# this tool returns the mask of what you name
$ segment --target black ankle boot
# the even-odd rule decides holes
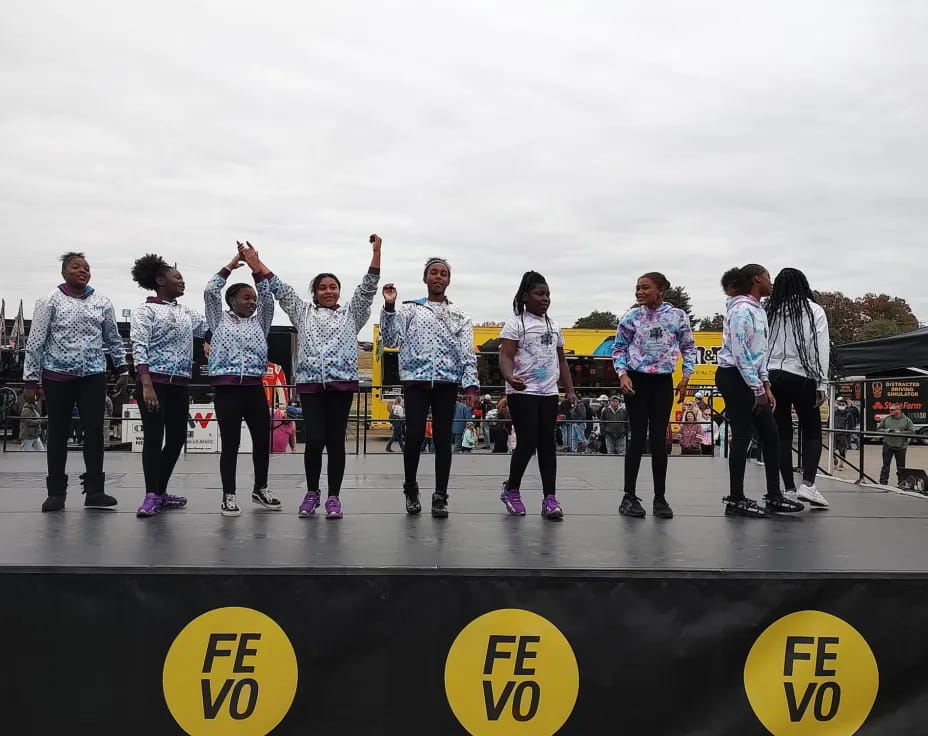
[[[103,491],[105,480],[105,474],[92,475],[84,473],[80,477],[85,497],[84,508],[99,509],[111,509],[117,504],[117,500]]]
[[[43,502],[42,509],[43,512],[59,511],[65,509],[65,504],[68,480],[66,475],[60,476],[48,476],[46,479],[46,484],[48,495],[47,499]]]
[[[421,511],[419,488],[417,483],[408,484],[404,483],[403,489],[406,500],[406,512],[410,515],[418,515]]]
[[[446,518],[448,515],[448,498],[447,494],[433,493],[431,503],[431,515],[435,518]]]

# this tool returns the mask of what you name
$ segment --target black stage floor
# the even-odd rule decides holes
[[[617,516],[620,459],[570,456],[560,460],[560,495],[567,517],[560,523],[541,520],[539,480],[533,467],[522,490],[531,514],[508,518],[498,497],[508,457],[455,456],[449,519],[406,516],[401,493],[401,455],[350,457],[343,493],[344,520],[301,519],[295,514],[305,489],[301,457],[274,457],[270,479],[286,510],[265,512],[242,493],[243,516],[221,517],[217,456],[188,456],[179,463],[172,490],[190,497],[188,508],[139,521],[134,515],[143,493],[139,455],[107,453],[107,487],[121,501],[116,512],[84,511],[77,481],[81,457],[72,453],[72,492],[65,513],[43,514],[44,456],[0,453],[0,624],[4,637],[0,689],[7,701],[3,732],[218,736],[471,734],[478,736],[597,734],[732,736],[928,734],[924,663],[928,658],[928,500],[826,480],[819,483],[832,508],[760,520],[723,517],[727,464],[718,458],[673,458],[668,493],[676,518],[635,520]],[[751,465],[748,485],[762,487],[762,468]],[[421,485],[427,496],[432,457],[425,457]],[[649,482],[638,492],[650,508]]]
[[[300,456],[273,458],[270,484],[285,504],[282,512],[268,512],[250,503],[248,476],[241,473],[243,516],[229,519],[218,514],[220,490],[216,456],[190,455],[179,462],[171,490],[189,496],[188,508],[141,521],[133,515],[144,491],[138,455],[107,454],[107,490],[119,499],[118,512],[85,512],[77,481],[81,458],[72,454],[72,488],[66,513],[42,514],[37,511],[44,496],[44,456],[10,453],[0,456],[0,567],[67,567],[256,569],[434,571],[583,571],[607,574],[719,571],[784,574],[845,573],[928,574],[928,500],[826,480],[817,485],[831,502],[831,509],[758,520],[724,518],[721,500],[728,480],[723,459],[681,458],[671,460],[668,497],[676,511],[674,520],[628,519],[617,515],[621,469],[618,458],[560,458],[559,493],[566,515],[561,523],[540,519],[540,484],[533,468],[522,489],[529,513],[523,518],[507,517],[497,495],[508,465],[505,456],[455,456],[449,520],[434,520],[427,514],[410,518],[403,512],[401,456],[350,457],[342,495],[345,519],[300,518],[295,514],[305,489]],[[427,500],[432,458],[423,459],[422,496]],[[763,468],[750,465],[747,483],[761,486]],[[638,493],[650,511],[650,482],[644,481]],[[251,463],[244,455],[241,464],[246,470]]]

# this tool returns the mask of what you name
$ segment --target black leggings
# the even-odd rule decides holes
[[[414,384],[404,387],[404,401],[406,408],[406,441],[404,451],[405,484],[410,487],[417,482],[417,475],[422,445],[429,408],[432,412],[433,441],[435,457],[435,493],[441,496],[447,497],[452,455],[452,425],[458,392],[458,385],[451,383],[435,383],[430,385],[426,384]]]
[[[755,396],[736,368],[719,368],[716,373],[716,384],[725,401],[725,413],[731,428],[731,440],[729,452],[730,496],[736,500],[744,498],[744,479],[747,455],[753,432],[757,432],[765,463],[766,482],[768,495],[779,495],[779,466],[773,459],[778,457],[778,447],[777,430],[772,411],[767,407],[755,409]]]
[[[625,473],[624,492],[633,496],[636,492],[637,478],[645,445],[645,436],[649,436],[655,498],[665,496],[667,461],[666,435],[674,397],[672,374],[649,374],[630,371],[628,375],[632,382],[635,393],[625,396],[630,429],[630,436],[625,457]]]
[[[776,400],[774,413],[779,439],[779,468],[786,489],[795,489],[795,482],[793,474],[792,453],[793,428],[790,408],[794,406],[802,436],[802,453],[803,479],[806,485],[814,485],[822,449],[822,432],[820,411],[816,405],[817,386],[814,381],[804,376],[778,370],[770,372],[771,389]]]
[[[329,496],[339,496],[344,475],[346,458],[345,447],[347,426],[354,395],[353,391],[324,391],[317,393],[300,394],[303,413],[306,441],[304,455],[304,465],[308,491],[319,490],[322,462],[322,451],[326,450],[328,458],[327,479]]]
[[[539,471],[541,476],[544,495],[555,495],[557,457],[555,436],[559,396],[542,396],[522,394],[508,394],[508,404],[517,440],[516,447],[511,457],[509,477],[506,484],[509,489],[519,489],[524,474],[533,454],[537,451]]]
[[[255,489],[267,486],[270,445],[270,416],[264,388],[260,385],[244,386],[220,386],[215,387],[215,408],[222,444],[220,462],[220,472],[224,494],[234,494],[236,490],[236,469],[241,436],[241,424],[244,420],[251,436]]]
[[[87,478],[97,478],[103,473],[103,432],[106,392],[106,375],[101,373],[70,381],[55,381],[45,380],[43,385],[48,419],[47,426],[47,463],[50,491],[62,496],[66,491],[66,468],[68,439],[71,434],[72,411],[76,403],[85,432],[83,447],[83,455]]]
[[[155,411],[150,411],[144,401],[141,383],[137,383],[135,394],[140,411],[143,428],[143,442],[142,463],[147,493],[156,493],[162,496],[166,491],[170,478],[186,439],[189,413],[189,390],[187,385],[163,383],[154,383],[153,387],[157,396],[159,405]]]

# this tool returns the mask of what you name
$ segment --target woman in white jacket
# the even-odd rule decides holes
[[[826,313],[818,304],[803,272],[794,268],[783,268],[776,277],[771,296],[766,306],[770,334],[768,364],[770,384],[776,403],[774,414],[779,434],[779,465],[787,498],[809,502],[812,507],[827,508],[829,503],[814,485],[822,448],[821,418],[819,408],[824,401],[829,368],[830,339]],[[793,430],[791,408],[795,409],[802,435],[803,482],[797,490],[793,473],[792,452]]]

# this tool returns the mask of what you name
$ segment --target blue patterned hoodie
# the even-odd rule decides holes
[[[267,280],[273,275],[254,274],[257,297],[257,310],[251,317],[241,317],[226,307],[221,291],[232,271],[224,268],[207,283],[204,295],[207,322],[211,333],[208,372],[213,383],[219,385],[260,385],[267,368],[268,345],[267,338],[272,322],[275,308],[274,298]]]
[[[348,304],[330,309],[305,301],[288,285],[274,274],[268,281],[271,291],[298,331],[298,351],[295,379],[298,393],[314,393],[325,390],[356,390],[358,377],[358,333],[368,321],[379,280],[380,269],[369,269]]]
[[[639,306],[628,311],[619,322],[612,352],[614,367],[619,376],[631,371],[653,374],[673,374],[678,358],[682,353],[683,363],[683,377],[689,377],[694,373],[697,355],[690,322],[685,312],[666,303],[662,303],[657,309]]]
[[[718,355],[718,368],[737,368],[746,384],[750,387],[755,395],[762,395],[764,391],[764,383],[768,381],[767,364],[768,342],[768,323],[765,311],[757,299],[751,296],[739,296],[728,299],[723,331],[723,345]]]
[[[36,303],[25,351],[23,378],[32,387],[44,377],[49,380],[69,380],[106,372],[105,350],[109,352],[116,368],[123,368],[126,364],[124,343],[119,335],[113,305],[109,299],[97,294],[88,286],[82,295],[74,295],[66,285],[62,285]]]
[[[465,311],[449,301],[431,303],[425,298],[404,302],[393,311],[382,310],[380,323],[381,337],[384,347],[399,348],[399,372],[401,382],[436,382],[459,383],[465,388],[479,388],[473,339],[472,321]]]
[[[194,337],[204,338],[207,330],[206,317],[175,301],[166,301],[150,296],[145,303],[132,312],[130,334],[137,375],[149,374],[153,383],[166,383],[189,384],[192,370]]]

